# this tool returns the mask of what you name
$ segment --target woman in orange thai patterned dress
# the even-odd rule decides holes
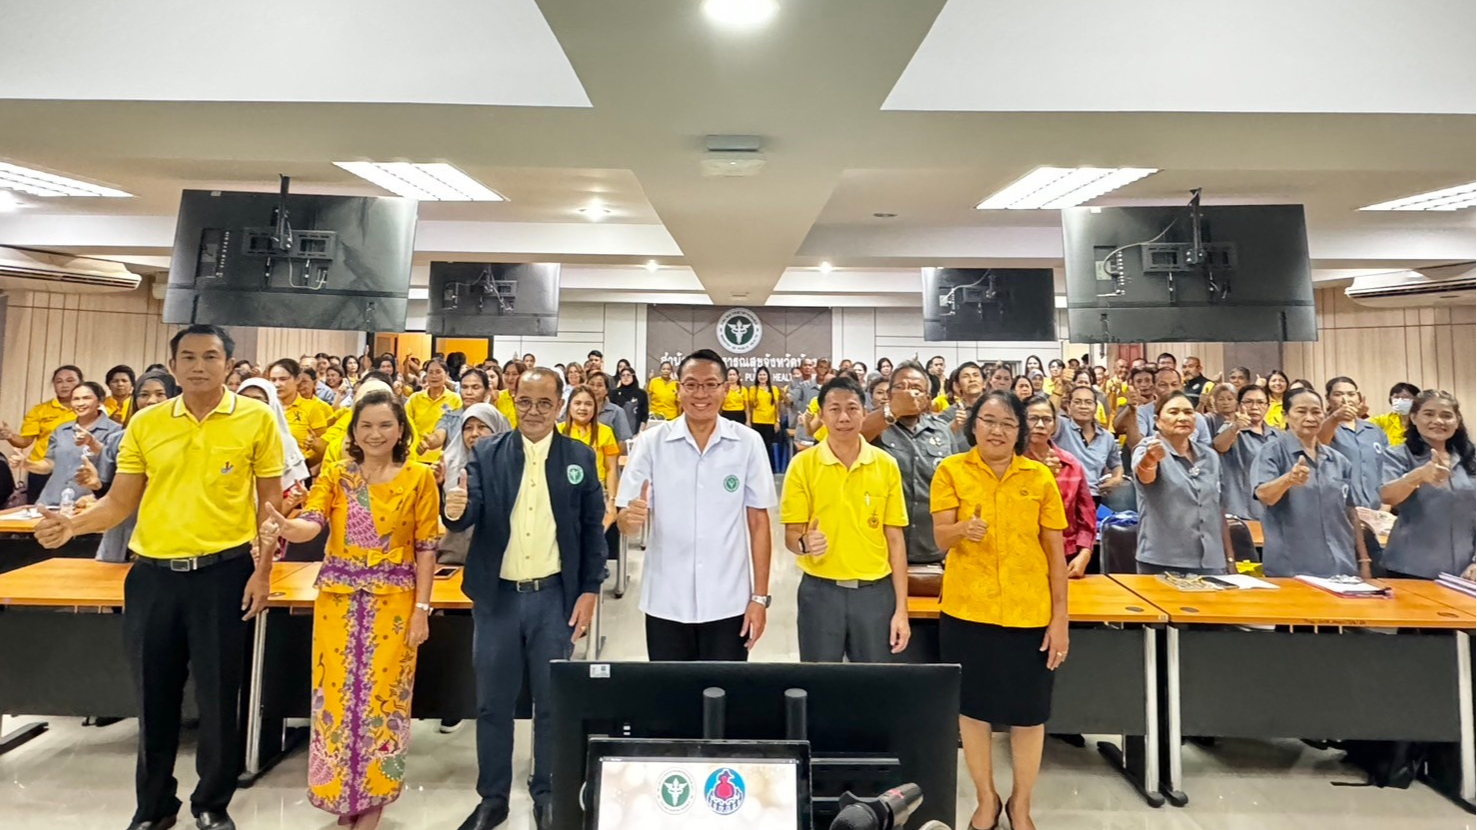
[[[286,519],[270,509],[262,528],[262,544],[272,544],[278,535],[292,542],[309,541],[327,526],[330,535],[318,581],[314,615],[309,800],[355,830],[374,830],[383,808],[401,794],[410,733],[410,717],[417,648],[427,637],[436,545],[443,533],[439,519],[439,496],[431,468],[407,461],[411,432],[403,407],[386,392],[370,392],[355,403],[347,459],[328,465],[320,474],[298,518]]]

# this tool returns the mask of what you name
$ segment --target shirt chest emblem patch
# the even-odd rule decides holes
[[[579,485],[584,479],[584,470],[578,465],[572,464],[567,466],[566,473],[568,482],[572,485]]]
[[[942,441],[939,436],[933,435],[928,438],[930,445],[937,447],[942,445]]]
[[[727,492],[732,493],[738,489],[739,483],[738,477],[734,475],[729,475],[724,479],[723,484],[724,488]]]
[[[868,518],[868,526],[872,529],[877,529],[880,525],[880,518],[874,513]]]
[[[224,476],[230,475],[235,469],[233,463],[227,462],[221,469],[221,474]]]

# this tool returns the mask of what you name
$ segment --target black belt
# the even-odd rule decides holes
[[[890,581],[891,576],[870,580],[838,580],[806,574],[808,578],[824,581],[845,589],[857,589],[877,584],[886,581]]]
[[[536,592],[555,587],[561,583],[560,574],[555,574],[545,577],[531,580],[515,581],[503,579],[499,581],[503,586],[520,593]]]
[[[191,572],[236,559],[250,554],[250,545],[244,545],[217,553],[191,557],[169,558],[156,558],[139,555],[135,557],[136,562],[177,572]]]

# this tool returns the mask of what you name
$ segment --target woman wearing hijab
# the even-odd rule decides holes
[[[646,391],[642,389],[637,381],[635,371],[629,366],[618,368],[618,381],[616,387],[610,392],[610,400],[625,411],[629,422],[638,432],[645,427],[649,417],[649,401]]]
[[[301,505],[307,494],[307,488],[310,476],[306,460],[289,427],[282,404],[271,381],[260,378],[252,378],[242,382],[238,394],[266,404],[272,411],[277,423],[277,428],[282,444],[284,463],[284,471],[281,481],[283,492],[283,511],[289,514]],[[286,553],[286,544],[284,540],[273,554],[275,559],[282,559]]]
[[[166,402],[180,393],[172,375],[167,372],[147,372],[134,382],[129,409],[129,418],[148,407]],[[100,542],[96,557],[98,561],[121,563],[130,560],[128,546],[138,517],[136,513],[107,531]],[[101,494],[114,478],[119,449],[125,430],[121,428],[105,439],[95,467],[98,486],[89,488]]]

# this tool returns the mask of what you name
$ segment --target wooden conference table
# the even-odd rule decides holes
[[[33,517],[27,515],[32,507],[23,506],[0,511],[0,574],[59,557],[90,559],[94,557],[101,539],[101,535],[91,535],[75,538],[58,550],[45,550],[34,539],[34,530],[39,521],[39,516]]]

